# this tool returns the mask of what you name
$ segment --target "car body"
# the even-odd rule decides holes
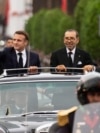
[[[57,74],[53,74],[46,72],[34,75],[28,75],[12,77],[5,77],[1,76],[0,79],[0,130],[3,130],[2,133],[25,133],[23,132],[32,133],[44,133],[48,132],[49,127],[57,120],[57,113],[58,111],[63,109],[67,109],[73,106],[77,106],[79,104],[75,95],[75,89],[78,81],[82,75],[77,75]]]

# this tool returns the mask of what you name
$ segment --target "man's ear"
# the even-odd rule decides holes
[[[27,47],[29,45],[29,41],[27,40],[26,39],[25,46]]]
[[[77,44],[78,44],[80,40],[78,36],[77,39]]]

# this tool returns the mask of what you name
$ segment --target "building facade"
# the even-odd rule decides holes
[[[12,36],[15,31],[20,29],[20,30],[24,29],[24,25],[26,20],[33,14],[34,14],[40,10],[44,8],[44,9],[48,9],[59,8],[66,13],[70,14],[71,16],[74,12],[74,10],[76,5],[78,1],[79,0],[20,0],[20,2],[17,0],[0,0],[0,36],[3,36],[4,34],[8,36]]]
[[[74,12],[75,7],[77,3],[79,0],[33,0],[33,12],[35,13],[41,9],[42,8],[50,9],[55,8],[59,8],[63,10],[64,11],[69,14],[73,14]]]

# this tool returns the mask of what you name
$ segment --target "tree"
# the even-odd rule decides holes
[[[70,27],[74,24],[72,24],[72,18],[67,15],[64,13],[59,9],[54,9],[50,10],[42,10],[40,11],[30,18],[26,25],[26,30],[29,34],[30,38],[30,41],[33,48],[34,46],[34,50],[35,49],[41,50],[47,54],[50,53],[56,49],[57,49],[62,46],[62,44],[61,40],[62,36],[67,29],[68,28],[72,28]]]
[[[99,18],[98,20],[100,13],[100,9],[99,4],[100,6],[100,1],[98,0],[80,0],[77,5],[75,9],[74,17],[75,19],[75,26],[78,31],[79,31],[80,37],[80,44],[81,44],[80,46],[87,51],[89,51],[94,60],[98,60],[100,56],[99,51],[100,51],[100,47],[98,46],[100,41],[100,36],[98,34],[98,27],[99,23],[98,25],[99,20],[98,22]]]
[[[59,29],[59,37],[60,41],[59,39],[60,46],[58,47],[61,47],[61,45],[63,42],[64,34],[67,29],[71,29],[75,28],[74,23],[74,22],[71,16],[67,15],[63,16],[59,23],[59,27],[58,25]]]
[[[74,16],[75,22],[75,26],[79,33],[81,25],[81,24],[84,17],[84,12],[86,5],[88,1],[89,0],[79,0],[79,3],[78,1],[77,5],[75,9]]]
[[[33,15],[28,21],[25,27],[25,28],[29,35],[30,41],[31,46],[34,48],[40,49],[42,45],[41,43],[42,39],[42,35],[43,37],[42,32],[42,27],[43,29],[42,25],[44,24],[42,24],[44,21],[44,16],[46,11],[47,10],[43,9],[40,11],[36,13],[38,14]]]
[[[76,29],[79,33],[79,35],[80,35],[80,31],[82,22],[84,18],[84,12],[86,8],[87,2],[88,4],[88,0],[79,0],[79,2],[78,2],[76,7],[75,10],[74,15],[74,19],[75,21],[74,22]],[[80,40],[80,47],[81,47],[81,42]],[[80,37],[80,39],[81,40],[83,39]]]
[[[82,47],[90,52],[93,58],[98,60],[100,57],[100,45],[99,47],[100,40],[100,36],[98,34],[98,20],[100,13],[100,9],[99,4],[100,6],[100,1],[98,0],[90,0],[92,1],[88,1],[87,5],[84,11],[84,17],[82,21],[80,31]]]
[[[59,25],[60,27],[59,23],[60,21],[63,17],[65,15],[61,10],[57,9],[52,9],[54,10],[48,10],[45,14],[44,18],[43,29],[42,33],[43,35],[42,40],[43,38],[42,43],[44,44],[43,47],[44,45],[43,50],[44,52],[49,53],[59,47],[59,45],[61,45],[59,41],[60,40],[59,35]]]

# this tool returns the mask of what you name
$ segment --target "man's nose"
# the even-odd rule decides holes
[[[71,42],[71,39],[66,40],[69,42]]]
[[[14,39],[14,43],[17,43],[19,41],[15,40]]]

